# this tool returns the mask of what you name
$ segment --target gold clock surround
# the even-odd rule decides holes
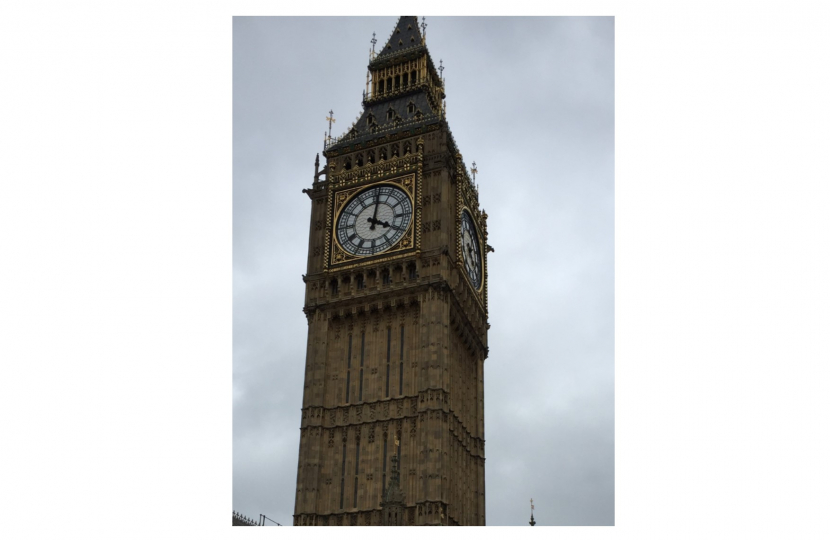
[[[365,184],[350,188],[343,189],[333,193],[334,203],[332,223],[333,240],[331,249],[330,260],[330,266],[365,260],[370,258],[388,256],[413,248],[415,244],[414,229],[416,208],[415,199],[415,173],[373,183]],[[361,256],[349,254],[340,243],[335,232],[336,226],[343,210],[353,198],[367,189],[385,185],[402,189],[409,198],[413,215],[404,234],[397,243],[388,249],[375,255]]]

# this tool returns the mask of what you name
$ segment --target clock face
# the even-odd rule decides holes
[[[389,185],[379,185],[370,187],[358,193],[339,214],[336,224],[336,233],[340,246],[351,255],[360,256],[369,256],[382,253],[397,243],[407,230],[412,220],[412,204],[410,198],[402,189]]]
[[[476,229],[470,214],[466,209],[462,212],[461,225],[461,242],[462,256],[466,271],[475,289],[481,288],[482,267],[480,247]]]

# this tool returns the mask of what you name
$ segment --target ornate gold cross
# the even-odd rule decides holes
[[[331,110],[330,109],[329,114],[331,116],[327,116],[326,119],[329,123],[329,127],[328,138],[331,139],[331,129],[332,123],[336,121],[333,116],[333,111]]]

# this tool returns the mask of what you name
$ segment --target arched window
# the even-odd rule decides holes
[[[346,170],[350,170],[352,165],[351,162],[351,158],[346,158],[344,168]]]
[[[407,106],[407,110],[409,114],[413,114],[415,111],[415,106],[414,102],[410,101]]]
[[[384,433],[383,436],[384,445],[383,446],[383,457],[382,461],[383,465],[382,472],[382,492],[385,492],[386,488],[386,481],[387,459],[387,452],[388,434]]]
[[[353,503],[353,507],[358,507],[358,490],[359,470],[360,448],[360,440],[358,437],[356,440],[355,469],[354,488]]]
[[[346,440],[344,436],[342,451],[341,479],[340,494],[340,509],[343,510],[344,497],[345,475],[346,451]]]
[[[391,283],[391,279],[390,272],[387,270],[383,270],[382,273],[382,284],[387,285]]]
[[[358,154],[356,158],[356,164],[358,167],[362,167],[363,165],[363,156],[362,154]]]
[[[410,78],[412,84],[416,84],[417,82],[417,71],[415,70],[414,69],[411,73]]]
[[[380,154],[380,160],[382,161],[387,159],[387,154],[386,147],[382,147],[379,152]]]
[[[375,154],[374,150],[370,150],[367,154],[367,161],[370,165],[371,164],[375,163]]]
[[[411,144],[410,142],[406,142],[405,144],[404,142],[403,155],[407,155],[411,153]]]
[[[408,86],[408,82],[409,76],[408,78],[408,73],[404,73],[403,76],[402,82],[404,87]]]
[[[365,288],[365,284],[364,277],[362,274],[358,274],[356,280],[357,290],[361,290]]]
[[[338,283],[337,279],[332,279],[330,283],[330,288],[332,295],[336,295],[338,292]]]
[[[390,378],[391,356],[391,327],[387,327],[387,335],[386,370],[385,393],[385,397],[389,398],[389,382]],[[385,458],[385,451],[384,453],[384,460]]]
[[[391,147],[391,153],[392,157],[398,157],[399,155],[399,147],[398,143],[394,143]]]
[[[390,121],[394,118],[395,114],[395,112],[393,108],[391,106],[387,111],[387,120]]]
[[[347,354],[347,372],[345,394],[345,402],[348,403],[350,402],[350,376],[351,362],[352,340],[352,335],[350,332]]]
[[[400,352],[399,375],[399,396],[403,394],[403,375],[404,367],[403,369],[404,353],[404,342],[405,344],[404,335],[404,326],[405,325],[401,324],[400,329],[401,329],[400,336]]]
[[[384,80],[380,80],[378,87],[378,92],[379,94],[383,94],[384,92]]]
[[[398,89],[400,86],[400,75],[396,75],[395,78],[395,89]]]
[[[362,401],[363,387],[363,369],[364,365],[365,345],[365,332],[362,332],[361,337],[361,349],[359,379],[359,392],[358,401]]]

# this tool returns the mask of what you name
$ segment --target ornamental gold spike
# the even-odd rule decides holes
[[[331,116],[327,116],[326,119],[329,123],[328,138],[331,139],[331,131],[332,123],[336,122],[336,121],[333,116],[334,112],[330,109],[329,114]]]

